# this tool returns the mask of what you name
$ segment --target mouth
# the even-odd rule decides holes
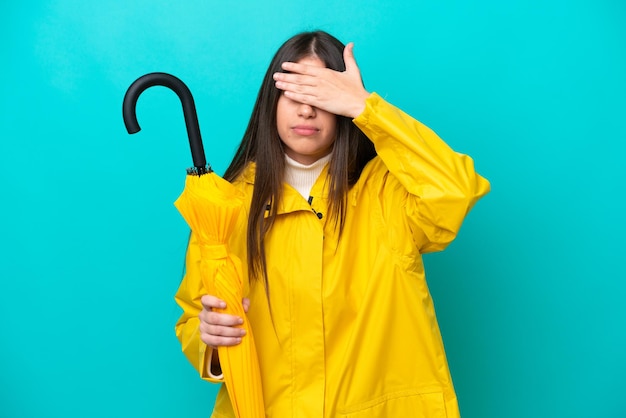
[[[305,125],[296,125],[291,128],[294,133],[301,136],[311,136],[317,134],[319,131],[319,129],[313,126]]]

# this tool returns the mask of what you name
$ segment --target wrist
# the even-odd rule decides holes
[[[370,95],[370,93],[365,90],[363,90],[363,92],[359,94],[358,98],[355,102],[348,116],[354,119],[360,115],[365,110],[366,106],[366,102]]]

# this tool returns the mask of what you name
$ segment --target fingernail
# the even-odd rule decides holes
[[[221,302],[219,305],[219,307],[223,309],[226,308],[226,304],[225,302]]]
[[[243,322],[244,322],[242,318],[239,318],[238,321],[239,324],[243,324]]]
[[[236,343],[239,343],[243,340],[241,338],[236,338]]]
[[[244,336],[246,334],[246,330],[245,329],[241,329],[240,332],[241,336]]]

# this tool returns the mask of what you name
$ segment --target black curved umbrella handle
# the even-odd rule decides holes
[[[123,117],[126,128],[129,134],[133,134],[139,132],[141,128],[138,123],[136,113],[136,107],[137,101],[142,92],[151,87],[157,85],[167,87],[174,91],[178,96],[181,101],[194,165],[200,174],[207,172],[206,169],[206,160],[201,137],[196,109],[192,94],[187,86],[179,79],[171,74],[159,72],[147,74],[139,78],[131,84],[126,93],[123,102]]]

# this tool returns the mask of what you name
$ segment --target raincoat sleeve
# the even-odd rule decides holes
[[[421,253],[443,250],[456,236],[466,215],[475,203],[490,190],[490,183],[475,172],[473,160],[468,156],[455,152],[430,129],[404,112],[383,100],[378,94],[372,93],[366,102],[366,109],[353,121],[373,142],[380,159],[394,179],[385,182],[385,188],[396,189],[391,182],[399,183],[407,197],[403,202],[408,222],[416,244]],[[385,192],[381,191],[381,196],[385,196]]]
[[[190,238],[186,258],[186,273],[175,296],[176,303],[183,309],[183,313],[175,325],[175,332],[181,344],[183,353],[200,374],[202,379],[220,384],[223,380],[223,375],[213,375],[207,369],[213,351],[200,339],[199,320],[198,316],[202,309],[200,300],[202,296],[208,293],[203,284],[200,273],[200,250],[193,233]]]

